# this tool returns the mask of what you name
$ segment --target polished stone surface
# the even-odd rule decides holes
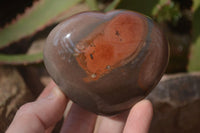
[[[54,28],[47,38],[47,42],[44,49],[44,60],[47,70],[51,76],[60,87],[65,94],[74,102],[87,109],[98,114],[111,115],[129,108],[133,106],[137,102],[146,96],[155,86],[159,81],[165,71],[168,61],[168,44],[163,34],[155,23],[150,18],[136,12],[121,10],[116,10],[105,14],[97,12],[85,12],[72,16]]]

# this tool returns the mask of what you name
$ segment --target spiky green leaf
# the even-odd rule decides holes
[[[43,58],[43,55],[41,51],[40,53],[32,54],[28,55],[30,54],[26,54],[12,55],[0,54],[0,64],[15,65],[26,65],[35,63],[39,63],[42,62]]]
[[[113,2],[108,5],[104,10],[106,12],[113,10],[117,7],[122,0],[113,0]]]
[[[33,35],[33,34],[42,29],[46,26],[52,23],[53,19],[60,14],[76,4],[82,0],[41,0],[37,2],[31,8],[26,10],[24,14],[21,16],[19,16],[17,20],[11,24],[0,30],[0,48],[4,47],[11,43],[19,40],[25,37]]]

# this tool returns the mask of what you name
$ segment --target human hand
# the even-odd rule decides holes
[[[149,128],[150,123],[152,118],[153,112],[152,104],[147,100],[142,100],[132,107],[132,109],[123,113],[110,117],[97,116],[97,115],[87,111],[75,104],[72,105],[65,119],[62,127],[60,132],[63,133],[105,133],[147,133]],[[57,87],[54,82],[51,82],[44,90],[41,94],[36,101],[23,105],[17,112],[11,124],[5,133],[50,133],[53,129],[55,125],[62,117],[65,110],[66,106],[69,101],[64,95]]]

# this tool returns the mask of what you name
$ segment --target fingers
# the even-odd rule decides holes
[[[63,93],[56,87],[55,83],[51,83],[43,92],[38,99],[34,102],[25,104],[18,110],[14,119],[7,131],[7,133],[44,133],[47,128],[54,126],[57,121],[61,119],[67,103],[67,100]]]
[[[37,100],[43,98],[47,97],[51,92],[52,90],[56,85],[52,80],[42,92],[37,99]]]
[[[126,120],[126,119],[128,115],[129,111],[127,111],[122,113],[111,117],[98,116],[96,124],[94,133],[122,133]]]
[[[126,120],[127,116],[129,112],[128,111],[113,117],[107,117],[99,116],[96,121],[96,116],[96,115],[85,110],[81,108],[77,105],[73,104],[64,122],[63,127],[61,130],[61,133],[66,133],[64,132],[72,133],[76,132],[77,133],[83,133],[81,132],[88,133],[92,133],[94,130],[94,133],[121,133],[124,129],[124,133],[147,133],[151,120],[153,113],[153,111],[152,106],[150,102],[146,100],[143,100],[134,106],[131,110],[128,119]],[[95,127],[95,122],[96,122],[96,126]],[[125,126],[125,122],[127,122],[126,124]]]
[[[149,130],[150,123],[152,119],[153,113],[153,108],[151,102],[148,100],[142,100],[142,101],[138,103],[132,108],[128,117],[127,122],[125,126],[124,131],[123,133],[148,133],[148,128]]]
[[[123,129],[124,125],[125,122],[123,121],[117,121],[107,117],[99,116],[97,121],[94,133],[121,133]]]
[[[68,113],[61,130],[61,133],[67,133],[65,132],[70,133],[93,133],[94,128],[96,120],[96,114],[94,114],[83,109],[77,105],[76,104],[72,104],[72,106]]]
[[[114,117],[108,117],[110,118],[99,116],[95,130],[94,129],[97,117],[96,115],[85,110],[75,104],[73,104],[64,122],[61,132],[62,133],[66,132],[71,133],[92,133],[93,131],[96,133],[121,133],[124,128],[124,133],[147,133],[149,128],[153,113],[152,104],[147,100],[143,100],[135,105],[131,110],[129,115],[127,121],[126,120],[128,112],[118,115]],[[20,108],[15,117],[13,121],[7,131],[7,133],[27,133],[25,132],[34,133],[38,133],[51,132],[52,128],[62,116],[68,101],[62,92],[56,87],[55,83],[51,83],[48,87],[44,89],[43,93],[41,94],[35,102],[30,103],[26,104]],[[126,126],[125,124],[126,121]]]

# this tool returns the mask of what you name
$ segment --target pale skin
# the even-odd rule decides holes
[[[98,116],[95,114],[87,111],[75,104],[72,104],[71,108],[66,116],[62,127],[60,133],[147,133],[152,119],[153,114],[153,110],[151,102],[147,100],[142,100],[132,107],[129,111],[110,117],[106,117]],[[11,124],[7,129],[6,133],[51,133],[51,132],[55,125],[63,116],[63,114],[69,101],[56,85],[54,82],[51,82],[44,90],[40,95],[36,101],[23,105],[17,112]]]

